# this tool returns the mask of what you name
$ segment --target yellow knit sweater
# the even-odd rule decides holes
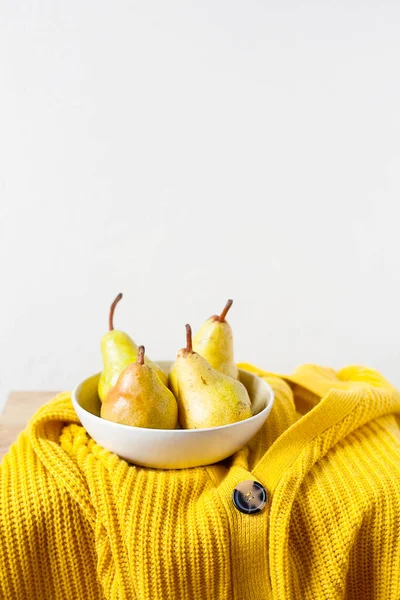
[[[376,371],[352,366],[339,372],[310,365],[299,368],[292,377],[283,378],[244,366],[266,377],[276,393],[275,405],[264,427],[248,446],[231,458],[213,466],[177,471],[164,471],[132,466],[95,444],[79,424],[68,394],[61,394],[37,412],[4,459],[0,469],[0,599],[87,600],[95,599],[120,600],[321,600],[400,600],[400,394]],[[258,514],[246,515],[236,509],[231,499],[235,485],[250,479],[259,481],[269,493],[266,507]]]

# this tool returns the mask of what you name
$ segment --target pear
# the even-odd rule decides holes
[[[246,389],[242,383],[212,368],[209,363],[192,349],[192,334],[190,325],[186,325],[187,344],[185,348],[179,351],[170,375],[170,384],[178,401],[179,422],[183,428],[194,429],[220,426],[246,419],[252,416],[251,400]]]
[[[144,346],[139,346],[138,351],[137,361],[128,365],[120,374],[115,386],[109,391],[101,406],[101,417],[110,421],[126,425],[138,427],[164,429],[175,429],[177,422],[177,402],[172,392],[161,382],[159,377],[153,368],[145,364],[144,358],[145,350]]]
[[[232,305],[233,300],[229,299],[226,304],[222,312],[219,316],[215,315],[209,318],[200,328],[193,338],[193,349],[208,361],[211,367],[233,378],[238,379],[238,369],[234,361],[233,342],[232,330],[229,324],[225,319],[227,313]]]
[[[128,335],[122,331],[114,330],[113,321],[115,307],[122,298],[122,294],[120,292],[111,305],[109,316],[109,331],[103,337],[101,341],[101,349],[103,360],[103,371],[100,377],[98,387],[98,393],[101,401],[103,401],[109,391],[115,384],[122,370],[128,365],[135,362],[138,356],[138,347],[134,341]],[[167,384],[167,377],[160,367],[145,356],[145,362],[155,370],[159,377],[162,383]]]

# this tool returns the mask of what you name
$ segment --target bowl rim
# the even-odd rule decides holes
[[[183,428],[177,429],[169,429],[151,428],[132,426],[118,423],[103,418],[87,410],[80,405],[77,399],[77,391],[79,387],[89,379],[101,374],[101,372],[91,375],[74,387],[71,394],[71,398],[75,411],[79,417],[76,406],[82,411],[88,415],[103,423],[105,422],[115,428],[129,431],[138,430],[143,431],[164,433],[168,432],[179,433],[198,433],[210,431],[216,431],[224,429],[234,428],[246,423],[259,419],[261,414],[271,410],[275,399],[275,395],[271,386],[264,378],[243,369],[239,369],[239,372],[243,372],[263,381],[269,392],[269,401],[261,411],[249,418],[224,425],[206,428],[188,429]]]

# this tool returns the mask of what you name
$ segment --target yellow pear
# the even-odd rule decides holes
[[[202,356],[215,369],[233,378],[238,379],[238,369],[234,361],[233,340],[232,330],[229,324],[225,319],[227,313],[234,301],[228,300],[220,316],[214,315],[204,322],[193,338],[193,347],[194,351]]]
[[[154,369],[147,365],[144,360],[145,346],[139,346],[137,361],[128,365],[120,374],[115,386],[109,391],[101,406],[101,417],[114,422],[130,426],[161,429],[175,429],[177,422],[177,401],[173,394],[161,381]]]
[[[103,337],[101,341],[101,349],[103,360],[103,370],[99,380],[98,389],[98,393],[101,401],[103,401],[109,391],[115,384],[122,370],[128,365],[135,362],[138,356],[138,347],[134,341],[124,331],[114,330],[113,321],[115,307],[122,298],[122,294],[120,292],[111,305],[109,316],[109,330]],[[145,363],[154,369],[162,382],[167,385],[167,377],[160,367],[145,356]]]
[[[170,375],[170,385],[178,401],[179,422],[183,428],[192,429],[220,426],[246,419],[252,416],[251,400],[246,389],[242,383],[212,368],[204,358],[192,350],[192,335],[190,325],[186,325],[187,344],[185,348],[179,351]]]

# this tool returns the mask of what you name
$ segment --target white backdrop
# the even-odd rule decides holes
[[[220,310],[229,296],[235,300],[230,319],[236,335],[236,358],[285,373],[304,361],[339,367],[354,362],[375,367],[400,386],[400,252],[399,229],[400,168],[400,3],[376,1],[310,2],[166,1],[43,0],[34,3],[3,0],[0,5],[0,184],[1,317],[0,406],[11,389],[70,389],[75,383],[100,368],[99,340],[107,328],[108,306],[118,291],[126,294],[116,313],[116,326],[128,330],[153,359],[173,357],[184,341],[184,323],[189,320],[195,329],[206,317]]]

